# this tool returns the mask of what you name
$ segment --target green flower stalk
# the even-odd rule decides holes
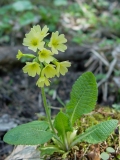
[[[37,57],[32,54],[24,54],[19,50],[18,49],[18,53],[16,57],[19,61],[22,57],[32,58],[36,58]]]

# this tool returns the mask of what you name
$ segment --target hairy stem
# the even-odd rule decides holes
[[[50,127],[55,134],[56,134],[55,130],[52,123],[50,115],[48,105],[47,107],[47,102],[45,92],[43,87],[42,86],[41,90],[43,102],[45,110],[47,117],[47,119],[49,123]]]
[[[46,114],[48,122],[49,122],[49,125],[54,134],[54,138],[61,144],[62,148],[63,148],[64,145],[61,141],[59,137],[58,137],[54,127],[53,126],[51,119],[50,113],[49,110],[47,103],[45,92],[43,87],[42,86],[41,90],[43,102]]]

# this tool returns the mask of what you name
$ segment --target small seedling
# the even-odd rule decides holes
[[[112,147],[108,147],[107,149],[106,147],[106,152],[102,152],[100,156],[102,159],[103,160],[108,160],[110,156],[109,154],[111,153],[115,153],[115,151]]]
[[[71,66],[70,62],[66,61],[60,62],[53,56],[60,51],[64,52],[68,48],[65,44],[67,41],[63,34],[61,34],[57,31],[52,33],[52,35],[48,44],[49,45],[45,44],[44,38],[49,34],[48,31],[49,29],[46,25],[43,29],[38,25],[32,27],[30,32],[25,35],[26,36],[23,41],[23,45],[28,46],[28,48],[35,52],[35,54],[24,54],[19,49],[17,56],[18,59],[21,59],[23,57],[31,58],[31,62],[26,62],[26,64],[23,68],[23,72],[28,74],[30,76],[34,77],[38,74],[38,79],[36,84],[41,90],[42,97],[47,119],[47,121],[38,120],[17,126],[17,127],[12,129],[5,134],[4,138],[4,142],[15,145],[40,145],[41,156],[45,157],[45,156],[54,154],[54,151],[62,155],[64,159],[71,150],[76,150],[78,144],[83,141],[89,143],[94,144],[105,141],[108,136],[112,133],[117,126],[118,120],[113,119],[102,122],[96,125],[94,125],[86,129],[84,133],[79,133],[79,122],[81,116],[90,112],[95,108],[98,93],[98,89],[95,77],[91,72],[87,72],[82,74],[76,81],[73,86],[70,96],[70,100],[60,112],[56,115],[54,119],[51,119],[50,110],[48,106],[45,93],[44,86],[49,86],[51,82],[49,79],[57,76],[64,75],[68,70],[67,68]]]

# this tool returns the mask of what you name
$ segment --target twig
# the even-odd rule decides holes
[[[110,63],[110,67],[107,73],[106,78],[101,80],[98,84],[98,87],[108,80],[111,74],[114,69],[114,67],[117,61],[117,58],[113,59],[114,60]]]
[[[84,157],[88,150],[90,146],[89,144],[81,158]]]
[[[74,155],[74,160],[76,160],[76,149]]]
[[[84,66],[87,67],[93,62],[95,58],[93,56],[89,58],[87,62],[86,62]]]
[[[118,126],[118,131],[119,135],[118,139],[119,141],[118,146],[116,150],[116,152],[117,154],[120,150],[120,123]]]
[[[98,60],[94,61],[90,67],[87,69],[90,71],[94,71],[98,65],[98,61],[96,61]]]
[[[107,97],[108,89],[108,83],[106,81],[103,88],[104,92],[103,90],[103,100],[106,101],[107,101]]]
[[[99,66],[95,69],[94,73],[95,75],[99,73],[102,73],[102,65],[103,65],[102,61],[99,61]]]
[[[105,58],[100,55],[97,51],[93,50],[90,51],[95,54],[105,65],[109,67],[109,63],[106,59],[105,61]]]
[[[56,97],[59,103],[64,107],[65,107],[65,104],[64,103],[58,95],[56,96],[58,97]]]
[[[58,107],[60,108],[52,106],[48,106],[49,108],[57,110],[61,110],[62,108],[63,107]]]

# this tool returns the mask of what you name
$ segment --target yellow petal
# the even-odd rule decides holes
[[[55,76],[56,74],[56,70],[53,65],[49,64],[47,65],[46,65],[44,69],[42,71],[42,75],[44,75],[48,78],[51,78]]]
[[[25,66],[23,67],[23,71],[24,73],[28,73],[29,76],[35,77],[37,73],[39,75],[40,75],[41,69],[38,63],[36,62],[27,62]]]
[[[43,76],[39,78],[36,84],[38,87],[44,87],[44,85],[49,86],[50,85],[49,80],[45,77]]]

